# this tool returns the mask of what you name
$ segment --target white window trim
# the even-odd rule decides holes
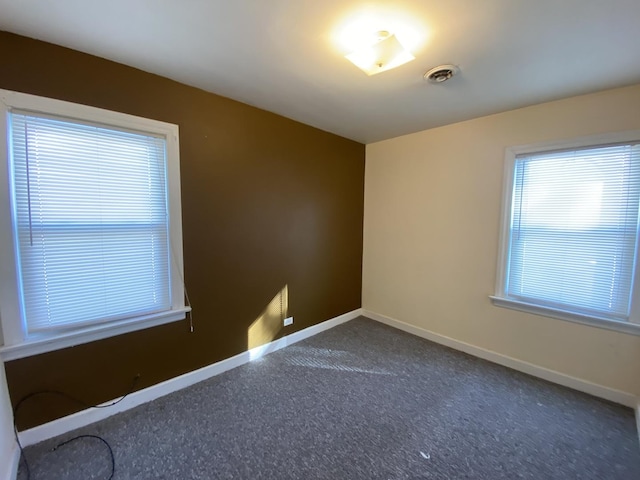
[[[504,293],[506,284],[506,270],[508,262],[511,208],[512,210],[514,170],[516,158],[519,155],[564,149],[588,147],[615,143],[632,142],[640,140],[640,130],[614,132],[571,139],[516,146],[506,148],[503,175],[503,191],[501,217],[500,239],[496,277],[495,294],[488,296],[495,306],[508,308],[524,312],[591,326],[640,336],[640,277],[638,264],[635,268],[632,295],[632,304],[629,322],[617,321],[524,302],[505,297]]]
[[[184,305],[184,295],[179,146],[179,129],[177,125],[64,101],[0,89],[0,172],[0,320],[3,344],[0,348],[0,356],[6,361],[30,356],[167,323],[185,318],[190,308]],[[61,116],[160,135],[166,139],[168,199],[170,229],[172,306],[169,311],[47,335],[33,335],[27,338],[21,314],[18,285],[17,249],[12,218],[10,182],[10,163],[8,157],[8,116],[12,109],[17,109]]]

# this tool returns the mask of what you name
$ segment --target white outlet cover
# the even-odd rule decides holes
[[[286,317],[283,322],[284,326],[288,326],[293,324],[294,320],[294,318],[292,317]]]

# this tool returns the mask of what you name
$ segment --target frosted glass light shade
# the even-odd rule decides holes
[[[410,52],[406,50],[392,33],[374,44],[355,51],[345,57],[369,76],[373,75],[395,68],[408,62],[416,58]]]

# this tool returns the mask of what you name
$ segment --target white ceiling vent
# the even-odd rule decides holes
[[[451,78],[459,72],[459,67],[454,65],[448,64],[438,66],[431,69],[424,74],[424,79],[432,83],[436,84],[445,82]]]

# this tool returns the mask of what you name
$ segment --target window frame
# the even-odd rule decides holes
[[[559,140],[516,146],[506,147],[505,154],[503,176],[503,186],[502,205],[500,222],[499,245],[496,274],[495,293],[489,297],[493,305],[523,312],[625,333],[640,336],[640,279],[638,258],[634,267],[629,321],[617,321],[611,319],[523,301],[510,298],[506,295],[507,271],[509,267],[510,232],[513,201],[516,157],[522,155],[548,152],[556,150],[602,146],[610,144],[640,141],[640,130],[615,132],[587,136],[564,140]],[[640,231],[636,239],[636,251],[640,242]]]
[[[191,307],[185,306],[184,296],[180,176],[179,145],[179,126],[172,124],[80,104],[0,89],[0,194],[0,324],[2,335],[0,339],[0,356],[7,361],[60,349],[184,319]],[[28,335],[23,317],[19,288],[19,272],[12,190],[12,168],[9,156],[9,114],[13,109],[70,118],[74,120],[103,124],[108,127],[137,131],[164,137],[166,142],[166,171],[169,236],[172,306],[167,311],[55,332]]]

